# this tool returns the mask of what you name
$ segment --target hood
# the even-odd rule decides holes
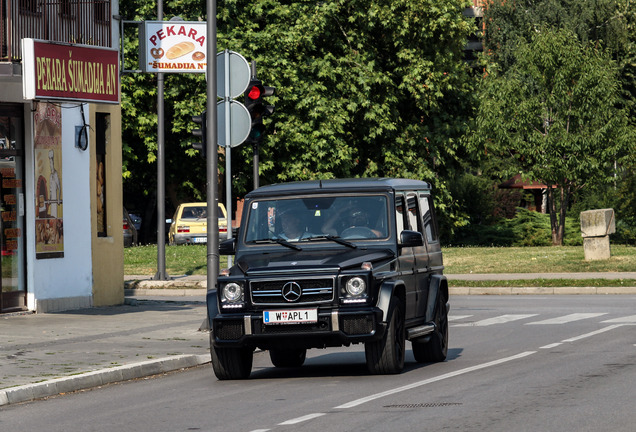
[[[241,255],[237,261],[238,268],[245,274],[257,274],[261,272],[268,273],[287,270],[300,271],[305,269],[315,271],[332,271],[358,267],[364,262],[376,263],[394,258],[396,254],[390,249],[384,248],[380,249],[342,249],[291,251],[272,252],[266,253],[260,252],[251,254],[247,253]]]

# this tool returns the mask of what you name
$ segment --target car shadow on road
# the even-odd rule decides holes
[[[344,351],[340,352],[333,352],[322,355],[313,355],[307,359],[303,366],[295,368],[277,368],[268,363],[269,353],[263,352],[261,358],[253,368],[250,379],[308,378],[325,377],[346,377],[365,376],[369,375],[366,364],[364,351],[349,352]],[[425,368],[435,363],[419,363],[415,361],[411,350],[407,349],[403,374]],[[453,348],[448,350],[446,362],[454,360],[460,357],[463,350],[462,348]]]

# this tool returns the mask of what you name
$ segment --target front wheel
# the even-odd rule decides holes
[[[210,331],[210,343],[211,359],[214,372],[216,376],[219,380],[231,380],[246,379],[250,376],[253,360],[253,352],[252,348],[218,347],[213,346],[214,335]]]
[[[397,297],[393,297],[389,308],[388,325],[384,335],[380,340],[365,343],[365,349],[366,361],[369,372],[373,374],[398,374],[403,370],[405,353],[405,330],[404,303]]]
[[[448,348],[448,311],[444,295],[440,292],[438,295],[438,300],[436,305],[435,320],[435,330],[427,342],[412,341],[412,347],[414,356],[416,361],[421,363],[440,362],[446,360]]]

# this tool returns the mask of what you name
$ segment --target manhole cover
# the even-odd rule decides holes
[[[406,408],[410,409],[415,408],[431,408],[442,407],[457,406],[462,405],[461,403],[443,402],[439,402],[437,403],[422,403],[404,404],[388,405],[383,408]]]

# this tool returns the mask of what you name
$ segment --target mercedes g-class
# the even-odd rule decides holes
[[[373,178],[306,181],[264,186],[247,194],[238,236],[220,244],[220,254],[235,255],[234,265],[220,274],[216,289],[208,290],[207,299],[212,365],[218,379],[243,379],[250,376],[254,349],[268,350],[274,367],[299,367],[304,363],[307,349],[364,344],[367,368],[373,374],[401,373],[404,366],[406,340],[410,341],[417,362],[441,362],[447,357],[449,293],[444,271],[430,184],[423,181],[385,178]]]

